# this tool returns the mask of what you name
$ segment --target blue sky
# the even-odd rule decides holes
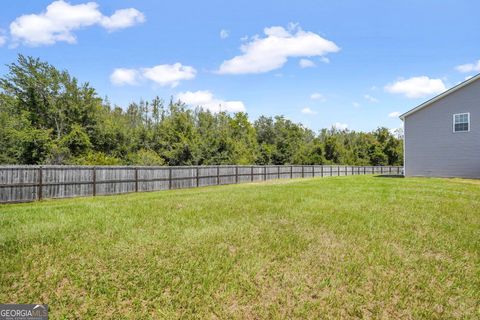
[[[335,124],[355,130],[372,130],[379,126],[396,128],[402,125],[397,116],[432,96],[480,72],[480,18],[480,1],[278,1],[147,1],[139,0],[93,1],[6,1],[2,2],[0,18],[0,74],[6,73],[5,63],[14,62],[18,53],[39,57],[61,68],[65,68],[82,81],[89,81],[101,96],[108,96],[111,102],[124,107],[131,101],[150,99],[157,95],[167,100],[171,95],[216,110],[220,104],[223,110],[245,110],[253,121],[260,115],[284,115],[315,130]]]

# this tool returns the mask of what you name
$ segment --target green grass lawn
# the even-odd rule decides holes
[[[264,319],[279,318],[480,318],[480,181],[455,179],[390,178],[356,176],[319,179],[290,180],[104,197],[54,200],[35,203],[0,206],[0,303],[49,303],[51,318],[141,319],[176,318]]]

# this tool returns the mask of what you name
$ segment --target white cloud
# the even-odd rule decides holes
[[[378,102],[378,99],[368,94],[366,94],[365,93],[364,98],[367,100],[374,103]]]
[[[133,8],[129,8],[127,9],[123,9],[115,11],[113,15],[109,17],[103,17],[100,23],[103,27],[110,31],[112,31],[133,26],[136,24],[143,23],[145,20],[143,13]]]
[[[310,97],[311,100],[319,100],[323,102],[324,101],[326,101],[326,98],[321,93],[315,92],[311,94]]]
[[[466,64],[460,65],[454,68],[458,71],[463,73],[474,72],[480,72],[480,60],[477,61],[477,62]]]
[[[330,63],[330,59],[327,57],[323,56],[318,59],[322,62],[327,64]]]
[[[181,101],[189,105],[196,107],[198,106],[203,108],[212,112],[218,112],[222,111],[233,112],[243,112],[246,110],[243,101],[228,101],[216,98],[212,92],[207,90],[200,90],[194,92],[190,91],[182,92],[177,94],[176,98]]]
[[[140,74],[137,70],[133,69],[120,68],[116,68],[110,76],[110,78],[111,82],[115,85],[121,86],[122,85],[137,85],[141,75]]]
[[[311,115],[317,114],[317,112],[308,107],[306,107],[302,109],[301,112],[301,113]]]
[[[137,84],[142,80],[149,80],[161,86],[168,86],[175,87],[183,80],[190,80],[196,77],[196,70],[190,66],[185,66],[180,63],[176,63],[171,65],[167,64],[159,65],[153,67],[136,69],[122,68],[118,68],[114,70],[110,77],[111,82],[116,85],[133,85]]]
[[[229,37],[229,33],[230,34],[228,30],[222,29],[220,32],[220,37],[221,39],[225,39]]]
[[[240,47],[242,54],[235,57],[222,63],[218,71],[220,74],[236,74],[265,73],[282,67],[290,57],[304,57],[323,56],[329,53],[337,52],[341,49],[333,42],[323,38],[316,33],[304,31],[296,25],[290,24],[288,29],[278,26],[268,27],[264,29],[265,37],[253,36],[249,41]]]
[[[114,12],[112,16],[105,16],[99,11],[97,2],[90,2],[76,5],[72,5],[62,0],[57,0],[48,5],[45,11],[39,14],[27,14],[16,18],[10,25],[10,32],[15,45],[21,43],[32,46],[49,45],[59,42],[76,43],[76,37],[73,31],[90,26],[96,25],[100,25],[110,31],[132,26],[145,20],[143,13],[133,8],[118,10]]]
[[[299,64],[300,67],[303,68],[309,68],[314,67],[317,65],[314,62],[308,59],[300,59]]]
[[[332,127],[338,130],[346,130],[348,128],[348,124],[344,123],[336,122],[333,124],[332,123]]]
[[[446,87],[442,80],[443,79],[432,79],[426,76],[421,76],[417,77],[413,77],[408,79],[398,81],[394,83],[385,86],[385,90],[390,93],[402,94],[409,98],[418,98],[440,93],[445,91]]]
[[[357,102],[353,102],[352,105],[353,107],[358,108],[362,105],[361,104]]]
[[[392,112],[388,114],[388,117],[391,118],[398,118],[401,114],[400,112],[396,111],[394,112]]]
[[[142,74],[145,78],[150,80],[162,86],[170,85],[172,87],[176,87],[181,80],[189,80],[195,78],[196,74],[196,70],[190,66],[184,66],[180,63],[176,63],[172,65],[165,64],[163,65],[158,65],[151,68],[142,68]]]

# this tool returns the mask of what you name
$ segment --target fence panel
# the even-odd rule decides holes
[[[252,179],[253,166],[238,166],[238,183],[242,183],[254,181]]]
[[[135,167],[95,167],[95,187],[96,195],[106,195],[126,193],[133,192],[135,191]]]
[[[92,182],[93,178],[93,169],[89,167],[61,166],[49,166],[45,167],[42,167],[42,198],[57,198],[72,197],[93,195],[93,186]]]
[[[39,194],[40,167],[36,166],[24,167],[26,166],[12,166],[10,167],[0,167],[0,203],[24,201],[32,201],[43,198]]]
[[[264,180],[264,167],[260,166],[253,166],[253,174],[252,181],[260,181]]]
[[[236,167],[234,166],[223,166],[219,167],[219,178],[220,184],[232,184],[236,183]]]
[[[152,191],[165,190],[169,189],[169,175],[168,177],[169,172],[168,167],[139,167],[137,169],[138,187],[138,191]]]
[[[217,184],[217,171],[218,167],[214,166],[208,166],[202,167],[203,166],[199,167],[199,186],[208,186]]]
[[[402,167],[394,166],[375,167],[371,166],[312,165],[290,165],[244,166],[227,165],[223,166],[198,166],[164,167],[108,166],[0,166],[0,203],[17,202],[25,202],[50,198],[60,198],[96,195],[105,195],[147,191],[153,191],[250,182],[280,179],[343,176],[371,174],[402,175]]]
[[[194,167],[171,167],[171,174],[169,174],[171,182],[170,185],[170,189],[178,189],[196,187],[196,171]]]

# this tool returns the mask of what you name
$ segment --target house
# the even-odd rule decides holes
[[[458,177],[471,178],[480,178],[480,74],[467,80],[407,112],[400,116],[404,123],[404,176]]]

